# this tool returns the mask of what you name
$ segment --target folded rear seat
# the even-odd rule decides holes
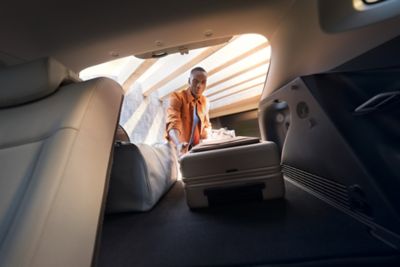
[[[234,201],[257,200],[279,198],[283,197],[284,193],[284,184],[280,166],[280,160],[278,150],[276,144],[272,142],[259,142],[255,143],[251,140],[254,144],[242,145],[237,145],[238,142],[228,142],[235,147],[227,147],[227,144],[220,144],[214,143],[216,150],[207,146],[207,152],[202,149],[193,149],[200,152],[190,153],[181,159],[181,168],[186,194],[188,204],[190,208],[195,208],[206,207],[210,205],[225,203]],[[236,140],[242,143],[247,140],[245,140]]]
[[[129,137],[124,137],[123,130],[119,129],[117,132],[117,141],[114,148],[114,152],[113,165],[111,173],[108,197],[106,208],[107,213],[142,211],[146,211],[150,210],[175,182],[177,177],[177,162],[173,152],[173,148],[168,144],[158,144],[154,145],[140,144],[133,144],[127,141]]]
[[[0,266],[93,266],[99,222],[102,218],[102,208],[105,186],[108,181],[108,170],[114,135],[123,98],[123,91],[120,85],[110,79],[98,78],[83,82],[70,70],[54,59],[44,58],[0,70]]]

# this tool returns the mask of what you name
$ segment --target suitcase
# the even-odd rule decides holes
[[[281,171],[279,153],[276,144],[272,142],[261,142],[260,143],[210,150],[202,152],[190,153],[181,159],[181,166],[182,179],[186,194],[187,203],[190,208],[195,208],[206,207],[210,205],[225,203],[235,201],[256,200],[280,198],[284,196],[284,183]]]

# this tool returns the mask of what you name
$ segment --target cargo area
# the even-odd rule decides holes
[[[98,266],[241,266],[246,265],[267,266],[374,266],[378,264],[382,266],[397,266],[400,260],[398,251],[371,235],[368,227],[310,194],[304,191],[286,179],[286,193],[284,199],[264,201],[232,203],[191,211],[187,206],[182,182],[178,181],[151,211],[143,213],[130,213],[111,215],[106,215],[103,223],[98,262]]]

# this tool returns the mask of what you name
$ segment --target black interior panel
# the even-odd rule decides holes
[[[212,122],[213,129],[226,128],[229,130],[235,130],[235,134],[238,136],[245,136],[260,137],[260,132],[258,122],[258,112],[255,108],[255,110],[251,110],[247,111],[220,117],[211,119],[211,124]]]
[[[384,227],[387,231],[385,235],[392,236],[391,240],[399,246],[400,222],[400,198],[398,193],[400,186],[400,119],[400,97],[395,95],[400,89],[400,69],[383,69],[371,71],[336,72],[306,76],[297,79],[283,87],[260,104],[260,121],[264,126],[262,130],[263,138],[278,142],[268,135],[268,121],[271,116],[271,107],[278,101],[287,103],[290,111],[290,124],[282,150],[282,163],[287,175],[321,195],[326,199],[334,201],[340,196],[347,198],[348,207],[342,206],[349,213],[374,228]],[[355,110],[376,95],[389,92],[395,93],[393,98],[374,101],[370,102],[377,107],[360,113]]]

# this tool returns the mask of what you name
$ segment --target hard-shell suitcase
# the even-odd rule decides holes
[[[271,199],[283,197],[284,193],[284,183],[281,171],[279,154],[276,144],[272,142],[262,142],[254,144],[211,150],[202,152],[190,153],[181,159],[181,167],[182,179],[184,183],[188,206],[192,208],[206,207],[213,204],[228,202],[235,200]]]

